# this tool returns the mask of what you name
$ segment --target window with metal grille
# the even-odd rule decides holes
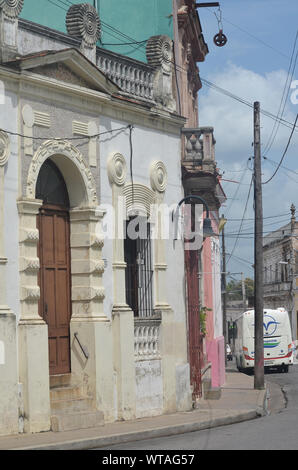
[[[134,312],[134,316],[139,317],[147,317],[152,316],[153,312],[152,287],[153,277],[150,232],[150,224],[143,221],[146,227],[145,233],[141,234],[135,239],[129,238],[128,227],[133,217],[127,221],[126,228],[126,237],[124,241],[124,250],[126,266],[126,302]]]

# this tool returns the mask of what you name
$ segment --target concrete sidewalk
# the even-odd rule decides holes
[[[168,436],[210,428],[256,418],[267,414],[268,396],[268,389],[259,391],[254,390],[254,377],[237,372],[232,369],[227,369],[226,376],[226,384],[222,389],[221,398],[217,400],[204,400],[200,403],[199,408],[188,412],[182,412],[149,418],[136,419],[132,421],[116,422],[99,427],[73,431],[61,432],[47,432],[36,434],[21,434],[14,436],[8,436],[0,437],[0,450],[79,450],[95,448],[157,437]],[[278,400],[283,400],[278,395],[278,391],[274,391]]]

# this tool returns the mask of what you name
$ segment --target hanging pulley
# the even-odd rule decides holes
[[[219,29],[219,33],[214,36],[213,40],[216,46],[221,47],[223,47],[227,42],[227,38],[225,34],[223,33],[222,18],[222,12],[219,5],[218,12],[216,13],[215,11],[214,14],[217,20]]]
[[[218,34],[215,35],[213,39],[214,42],[216,46],[221,47],[223,47],[227,42],[227,38],[225,34],[223,33],[222,29],[220,29]]]

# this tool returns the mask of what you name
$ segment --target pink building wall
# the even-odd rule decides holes
[[[215,315],[222,315],[222,310],[215,312],[213,287],[214,285],[212,272],[220,276],[221,267],[220,264],[214,268],[212,261],[212,242],[210,237],[204,240],[203,253],[203,260],[204,272],[203,276],[204,294],[204,305],[211,310],[207,312],[206,328],[207,332],[205,336],[207,357],[208,361],[211,362],[211,371],[212,387],[221,387],[225,382],[225,362],[224,339],[221,330],[221,335],[215,336]],[[214,220],[212,222],[213,230],[218,233],[217,224]]]

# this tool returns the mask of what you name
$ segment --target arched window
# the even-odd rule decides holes
[[[43,200],[43,204],[50,204],[57,205],[69,208],[69,198],[67,188],[63,177],[60,171],[56,165],[48,158],[41,167],[37,181],[36,188],[36,198]]]

